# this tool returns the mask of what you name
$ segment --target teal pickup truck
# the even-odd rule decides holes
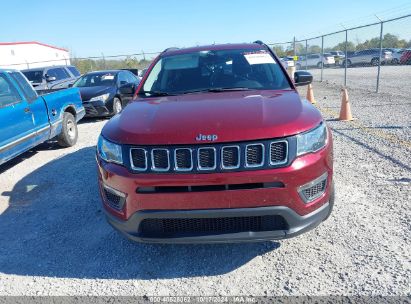
[[[75,145],[78,137],[77,123],[85,114],[85,110],[83,106],[79,90],[76,88],[67,89],[39,96],[33,88],[27,79],[21,72],[13,70],[0,70],[0,165],[28,150],[48,140],[55,138],[62,147],[69,147]]]

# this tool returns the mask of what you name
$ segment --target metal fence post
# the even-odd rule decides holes
[[[344,78],[344,88],[348,87],[347,86],[347,69],[348,53],[348,30],[345,30],[345,59]]]
[[[379,54],[378,69],[377,76],[376,89],[376,93],[380,92],[379,91],[380,73],[382,57],[382,51],[383,33],[383,23],[381,20],[380,33],[380,37]]]
[[[307,57],[308,49],[308,40],[306,40],[305,55],[305,69],[308,70],[308,63],[307,59],[308,55]]]
[[[323,61],[324,55],[324,36],[321,36],[321,73],[320,82],[324,81],[323,80],[323,71],[324,65]]]
[[[294,35],[293,42],[293,50],[294,54],[292,55],[296,56],[297,55],[296,52],[296,39]]]

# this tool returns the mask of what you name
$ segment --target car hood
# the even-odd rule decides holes
[[[199,135],[217,135],[217,142],[228,142],[265,139],[283,137],[296,134],[314,127],[323,120],[318,110],[307,101],[302,101],[295,90],[284,90],[282,91],[259,91],[212,93],[191,94],[178,96],[138,99],[128,105],[121,114],[114,117],[105,125],[102,132],[103,136],[112,141],[123,144],[146,145],[188,144],[199,143],[195,138]]]
[[[115,89],[114,87],[110,86],[97,86],[93,87],[79,87],[80,93],[83,101],[87,101],[94,97],[104,94],[108,93],[112,93]]]

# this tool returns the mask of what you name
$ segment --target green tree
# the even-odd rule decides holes
[[[273,46],[273,50],[277,55],[277,56],[281,57],[285,57],[287,54],[283,47],[280,45],[276,45],[278,46]]]
[[[339,43],[330,50],[337,51],[345,51],[345,45],[346,45],[345,41]],[[355,47],[354,43],[350,41],[348,41],[347,44],[347,51],[355,51],[356,48]]]
[[[308,48],[308,52],[309,54],[316,53],[321,53],[321,47],[317,45],[310,45]]]

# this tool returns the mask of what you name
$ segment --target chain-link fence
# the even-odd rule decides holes
[[[316,81],[328,81],[339,85],[379,92],[396,90],[401,85],[401,93],[411,95],[410,81],[411,77],[411,14],[388,20],[380,20],[371,24],[350,28],[345,28],[340,31],[302,40],[295,40],[288,42],[270,44],[279,57],[283,58],[294,55],[296,69],[310,70]]]
[[[21,62],[10,64],[1,64],[2,68],[18,69],[19,70],[31,69],[50,66],[69,65],[74,65],[83,74],[91,71],[117,69],[136,69],[141,70],[148,67],[151,62],[160,52],[154,52],[146,53],[142,52],[137,54],[108,56],[82,57],[74,57],[61,59],[47,60],[31,62]]]
[[[294,39],[288,42],[269,44],[280,58],[285,66],[292,64],[298,69],[311,70],[315,81],[327,81],[339,85],[379,92],[395,92],[401,85],[401,94],[411,95],[410,81],[411,77],[411,14],[407,15],[387,20],[382,20],[366,25],[349,28],[315,37],[302,40]],[[60,65],[67,65],[71,64],[77,67],[82,74],[95,70],[116,69],[145,69],[159,52],[146,53],[143,51],[136,54],[79,58],[75,57],[37,62],[24,62],[12,64],[7,68],[24,69],[35,68],[43,66]]]

